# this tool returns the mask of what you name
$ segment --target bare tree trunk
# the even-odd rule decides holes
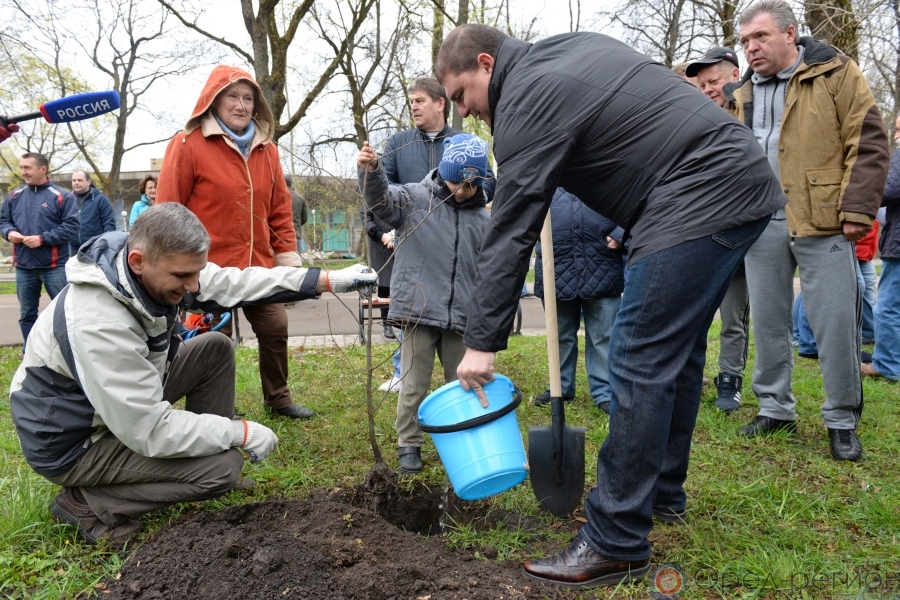
[[[858,62],[859,56],[858,21],[855,16],[851,0],[823,0],[817,1],[805,0],[805,7],[807,23],[814,37],[834,46],[851,58]]]
[[[443,42],[444,11],[445,7],[444,0],[432,0],[434,5],[433,10],[432,41],[431,51],[432,73],[436,73],[435,69],[438,53]]]
[[[458,9],[457,26],[468,23],[469,19],[469,0],[458,0]],[[452,127],[458,130],[462,130],[462,119],[455,104],[451,102],[452,120]]]
[[[664,63],[667,67],[671,67],[675,62],[680,36],[681,16],[684,6],[686,0],[677,0],[674,5],[672,18],[669,22],[669,27],[667,32]]]

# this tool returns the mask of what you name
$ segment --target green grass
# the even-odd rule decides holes
[[[900,386],[880,381],[865,381],[866,407],[859,431],[866,459],[856,464],[836,462],[828,457],[827,437],[818,411],[824,397],[817,361],[798,360],[794,390],[798,400],[799,435],[746,440],[734,435],[737,428],[754,417],[758,404],[745,381],[745,407],[730,417],[713,409],[714,388],[706,386],[694,438],[687,488],[689,523],[685,526],[658,525],[651,534],[654,563],[674,563],[689,576],[688,585],[679,598],[888,598],[897,593],[900,564],[900,481],[897,460],[900,450]],[[291,390],[295,401],[315,408],[318,417],[303,423],[269,419],[263,412],[254,350],[238,349],[238,410],[274,429],[282,442],[266,462],[245,465],[245,475],[260,482],[253,490],[231,493],[216,501],[178,506],[144,517],[148,533],[182,515],[275,496],[304,497],[317,488],[347,487],[361,482],[373,462],[365,430],[365,349],[356,346],[343,349],[291,351]],[[106,546],[91,547],[79,542],[73,528],[52,523],[46,507],[58,488],[31,472],[21,456],[4,393],[0,411],[0,597],[69,598],[92,590],[103,577],[114,576],[129,553],[116,554]],[[522,485],[485,502],[518,513],[537,517],[547,526],[540,535],[505,524],[488,529],[480,522],[457,526],[445,538],[455,548],[496,548],[498,559],[520,561],[564,545],[577,522],[563,524],[539,511],[529,485]],[[511,377],[527,397],[517,412],[522,430],[549,423],[549,410],[533,406],[529,400],[546,388],[546,351],[543,337],[512,338],[509,350],[498,354],[497,371]],[[577,399],[567,406],[567,422],[587,428],[586,482],[595,483],[595,456],[608,431],[608,419],[590,403],[585,375],[579,366]],[[378,393],[376,434],[388,464],[396,466],[393,420],[396,396]],[[654,589],[647,579],[637,584],[561,596],[567,598],[647,598]],[[425,472],[415,479],[440,485],[444,475],[433,445],[424,446]],[[18,363],[18,348],[0,348],[0,387],[6,390]],[[375,361],[383,363],[374,374],[375,387],[389,376],[389,346],[374,347]],[[717,327],[711,331],[706,376],[716,375]],[[876,588],[864,594],[866,584]]]
[[[16,294],[16,286],[15,282],[0,282],[0,294]]]

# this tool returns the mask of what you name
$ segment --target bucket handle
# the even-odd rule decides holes
[[[521,392],[515,385],[513,389],[514,395],[513,401],[497,411],[476,417],[459,423],[448,425],[429,425],[422,423],[416,414],[415,418],[415,422],[419,430],[432,434],[454,433],[474,428],[494,421],[508,414],[516,409],[521,402],[522,398]]]

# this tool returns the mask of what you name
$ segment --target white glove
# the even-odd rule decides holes
[[[279,440],[272,430],[256,422],[234,419],[232,423],[234,436],[232,442],[232,447],[240,447],[249,454],[252,462],[258,462],[266,458],[276,447]]]
[[[373,287],[377,286],[378,275],[374,270],[367,266],[361,264],[357,264],[344,269],[333,271],[326,271],[326,280],[328,292],[339,293],[357,290],[362,287]]]
[[[301,267],[304,265],[300,256],[297,252],[284,252],[275,254],[274,259],[276,266]]]

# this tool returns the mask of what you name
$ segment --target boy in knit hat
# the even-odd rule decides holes
[[[461,134],[444,140],[444,153],[438,168],[430,172],[422,182],[416,184],[390,185],[375,152],[366,141],[358,156],[358,180],[368,209],[396,230],[395,254],[391,285],[390,320],[400,323],[403,333],[403,348],[401,356],[401,388],[397,409],[398,457],[400,473],[415,473],[422,471],[421,448],[425,438],[414,422],[419,406],[429,391],[436,352],[443,366],[445,382],[457,380],[456,369],[466,350],[462,338],[466,323],[466,306],[475,289],[475,266],[484,228],[489,218],[482,186],[488,171],[488,148],[486,143],[473,135]]]

